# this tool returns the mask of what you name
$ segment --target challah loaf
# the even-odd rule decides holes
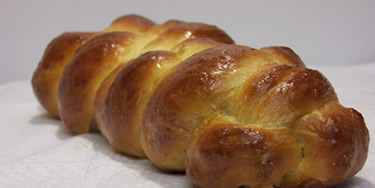
[[[65,33],[57,37],[49,44],[37,69],[33,75],[32,84],[36,97],[49,113],[60,118],[73,133],[85,133],[98,127],[115,151],[138,157],[148,157],[160,168],[167,171],[185,171],[192,183],[202,187],[299,187],[322,186],[337,184],[354,175],[362,168],[367,158],[369,137],[363,118],[356,110],[343,107],[339,102],[332,86],[322,74],[317,71],[306,68],[301,59],[291,50],[285,47],[269,47],[258,49],[233,44],[233,40],[224,32],[215,26],[171,20],[159,25],[145,18],[135,15],[128,15],[116,19],[108,28],[101,32],[81,33]]]

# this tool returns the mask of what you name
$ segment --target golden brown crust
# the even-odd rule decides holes
[[[287,47],[275,46],[271,46],[273,47],[266,47],[259,49],[262,51],[272,54],[277,60],[280,64],[291,64],[299,66],[305,66],[303,62],[299,56],[291,49]]]
[[[116,151],[139,157],[145,157],[140,141],[140,129],[142,122],[143,114],[150,97],[154,90],[168,73],[172,70],[174,66],[181,62],[180,59],[207,48],[221,44],[208,39],[197,38],[186,40],[175,47],[176,53],[165,51],[159,51],[147,52],[129,63],[121,72],[117,73],[117,77],[108,92],[109,94],[103,107],[98,107],[103,113],[103,122],[99,123],[103,134],[109,141],[111,145]],[[96,117],[97,121],[102,118]],[[190,48],[185,48],[187,44]]]
[[[143,111],[146,106],[149,96],[152,92],[153,89],[163,75],[161,73],[169,70],[160,70],[163,69],[169,69],[176,59],[176,55],[170,52],[164,51],[155,51],[144,54],[131,62],[120,72],[108,92],[108,96],[103,110],[104,112],[104,119],[103,128],[107,130],[105,135],[109,140],[112,146],[116,151],[120,151],[133,156],[142,157],[146,157],[141,146],[139,136],[140,126],[142,121]]]
[[[193,38],[185,40],[184,41],[180,43],[171,50],[178,55],[180,60],[183,60],[195,54],[196,53],[209,48],[220,46],[223,46],[227,44],[225,44],[217,42],[208,38]]]
[[[117,75],[127,64],[128,63],[122,63],[107,76],[103,81],[98,89],[97,94],[96,92],[95,103],[94,114],[95,118],[98,128],[103,135],[107,138],[110,143],[112,142],[110,137],[105,136],[109,134],[107,130],[104,126],[104,113],[103,111],[108,92],[108,90],[112,84]]]
[[[242,185],[253,187],[278,185],[283,176],[297,166],[301,157],[300,152],[300,145],[296,143],[296,136],[292,130],[286,128],[270,129],[261,125],[247,125],[234,123],[218,123],[216,122],[203,129],[198,131],[190,144],[187,156],[187,175],[192,182],[202,187],[238,187]],[[225,120],[221,120],[218,122],[225,122]]]
[[[205,38],[209,39],[226,44],[233,44],[234,42],[225,32],[215,26],[205,24],[197,23],[191,23],[171,21],[165,23],[167,29],[159,34],[159,36],[144,47],[143,52],[151,51],[152,49],[165,50],[171,50],[180,43],[188,39],[199,38]]]
[[[138,15],[132,14],[128,15],[125,15],[118,18],[113,21],[109,27],[105,29],[106,32],[121,31],[126,31],[136,33],[142,33],[146,31],[156,24],[152,21],[144,17]]]
[[[123,63],[122,56],[127,53],[131,53],[130,47],[134,40],[135,36],[134,34],[126,32],[109,32],[95,37],[79,48],[69,64],[66,67],[62,76],[59,87],[58,101],[60,117],[66,126],[75,133],[84,133],[89,131],[91,120],[92,122],[95,95],[98,88],[107,75],[121,63]]]
[[[269,57],[263,52],[243,46],[227,45],[204,50],[192,56],[184,61],[170,74],[161,82],[151,99],[145,114],[142,134],[141,138],[142,145],[148,157],[157,165],[161,168],[171,170],[185,170],[185,155],[192,132],[199,124],[201,120],[215,112],[223,109],[228,108],[228,103],[231,99],[228,95],[237,82],[237,80],[233,78],[242,73],[239,68],[249,64],[248,60],[253,58],[255,64],[257,59],[263,56]]]
[[[109,141],[114,150],[138,157],[148,157],[160,168],[167,171],[187,171],[188,178],[195,184],[202,187],[236,187],[240,186],[261,187],[323,187],[341,182],[357,173],[363,166],[367,157],[369,138],[367,129],[361,114],[354,110],[341,106],[332,86],[320,72],[306,68],[301,59],[289,48],[276,46],[257,49],[232,44],[233,40],[224,32],[215,26],[171,20],[158,25],[147,19],[136,15],[129,15],[116,19],[103,33],[75,34],[64,34],[51,42],[37,70],[34,74],[32,84],[36,96],[51,113],[57,113],[52,104],[56,97],[56,91],[58,78],[67,63],[59,85],[58,104],[60,116],[67,127],[77,134],[89,131],[95,109],[95,118],[102,133]]]
[[[150,29],[146,32],[149,33],[152,35],[159,35],[163,32],[179,24],[184,24],[185,22],[179,20],[175,20],[171,19],[172,20],[169,20],[161,24],[154,25],[153,27],[149,28]]]
[[[55,38],[47,47],[37,69],[33,74],[32,83],[34,93],[40,103],[47,111],[50,114],[57,117],[59,116],[57,101],[57,95],[59,82],[64,69],[71,59],[77,49],[84,43],[101,32],[66,32]],[[134,15],[125,15],[115,20],[104,32],[115,31],[129,31],[137,33],[144,32],[156,24],[142,16]]]
[[[268,53],[242,46],[230,45],[224,45],[219,47],[208,49],[198,53],[187,59],[172,73],[162,82],[151,100],[145,116],[145,121],[142,133],[145,136],[142,138],[143,146],[147,154],[160,168],[172,170],[184,170],[185,161],[185,154],[191,133],[201,120],[206,116],[226,108],[230,108],[229,102],[232,90],[252,73],[256,70],[258,66],[263,66],[267,64],[272,65],[275,58]]]
[[[197,148],[215,147],[223,136],[218,136],[217,140],[207,141],[212,133],[200,122],[216,114],[226,114],[239,121],[234,125],[225,124],[227,129],[233,129],[241,125],[256,125],[275,133],[281,129],[295,134],[296,122],[301,118],[331,101],[336,102],[337,98],[333,88],[323,75],[317,71],[305,68],[303,64],[292,62],[283,65],[283,61],[274,61],[281,57],[275,57],[271,53],[240,46],[226,45],[205,50],[194,55],[186,60],[161,82],[151,99],[145,114],[141,135],[142,145],[148,157],[159,167],[166,170],[176,171],[185,169],[185,160],[190,172],[188,174],[189,178],[199,186],[207,187],[222,185],[235,187],[244,184],[254,186],[278,185],[309,186],[318,186],[332,183],[304,173],[297,173],[299,178],[294,185],[290,183],[293,179],[285,180],[286,175],[295,176],[294,170],[299,162],[294,164],[287,170],[283,167],[276,167],[269,172],[279,175],[261,182],[261,177],[252,179],[253,175],[231,177],[229,174],[222,177],[229,177],[220,180],[222,173],[239,174],[240,165],[232,172],[225,165],[235,165],[236,158],[214,158],[221,153],[214,149],[211,154],[202,154],[202,149],[192,149],[195,141],[190,142],[192,133],[197,131],[204,136],[199,136]],[[368,134],[363,123],[356,120],[355,124],[362,130],[358,137],[365,138]],[[343,170],[339,170],[340,174],[334,177],[336,183],[340,182],[349,177]],[[304,154],[299,146],[297,154],[295,145],[293,152],[296,157],[292,157],[294,162],[300,160]],[[286,136],[294,140],[289,142],[298,146],[301,138],[298,133],[296,136]],[[361,167],[366,158],[362,156],[356,159]],[[363,148],[368,147],[368,142],[361,141],[359,145]],[[256,157],[250,153],[244,155],[250,158]],[[356,153],[368,152],[363,149],[354,152]],[[186,150],[191,150],[192,154],[185,155]],[[237,135],[239,142],[243,141],[242,137]],[[236,148],[234,143],[227,147]],[[337,110],[332,110],[337,116]],[[348,173],[353,175],[357,171]],[[323,158],[330,159],[329,155]],[[285,146],[283,144],[274,148]],[[213,182],[221,182],[217,185]],[[252,168],[248,165],[247,170]],[[216,169],[224,166],[223,169]],[[348,140],[352,143],[357,142]],[[234,103],[230,101],[239,101]]]
[[[57,96],[58,84],[61,78],[62,73],[66,65],[70,60],[78,47],[96,35],[96,33],[82,32],[66,32],[53,39],[47,47],[41,60],[36,70],[33,74],[32,81],[32,87],[35,95],[42,106],[46,109],[48,113],[54,116],[58,117]]]
[[[234,42],[226,33],[217,27],[216,26],[199,23],[184,23],[182,24],[177,24],[164,32],[165,33],[161,34],[162,38],[164,35],[169,36],[177,35],[185,37],[186,39],[191,38],[208,38],[215,41],[227,44],[233,44]]]
[[[368,132],[361,114],[353,109],[343,107],[335,101],[331,101],[321,108],[305,116],[298,122],[297,129],[297,133],[304,148],[304,157],[296,172],[317,180],[327,185],[339,183],[355,174],[362,168],[367,157],[369,139]]]
[[[248,87],[246,93],[243,94],[249,96],[244,99],[249,104],[255,105],[251,110],[256,112],[246,117],[247,121],[265,122],[269,125],[293,126],[293,122],[303,115],[331,100],[336,100],[336,95],[333,88],[323,75],[316,71],[302,67],[295,67],[290,69],[284,69],[288,73],[272,77],[269,81],[274,84],[269,87],[262,82],[255,82],[248,80],[247,83],[250,87]],[[262,74],[259,74],[261,80],[268,78],[271,76],[266,74],[264,78]],[[263,94],[258,91],[264,87],[268,87]],[[270,74],[274,73],[276,69],[271,69]],[[259,97],[251,97],[256,94]],[[267,116],[262,115],[267,113]]]
[[[147,46],[148,50],[157,50],[164,49],[171,50],[187,38],[181,33],[191,32],[190,37],[202,37],[200,36],[212,37],[212,40],[222,40],[218,37],[222,37],[224,41],[233,42],[224,32],[213,26],[201,24],[195,24],[173,21],[169,21],[164,26],[159,27],[160,35],[155,35],[155,30],[149,29],[152,31],[138,34],[126,32],[108,32],[95,37],[79,49],[69,65],[65,68],[64,75],[60,83],[59,104],[59,112],[63,122],[75,133],[81,133],[88,132],[90,128],[90,124],[93,120],[93,106],[95,95],[101,83],[109,73],[113,71],[120,63],[125,63],[143,53],[142,49]],[[154,43],[150,41],[165,40],[168,39],[174,39],[173,45],[159,46],[161,45],[147,45]],[[122,20],[129,20],[135,23],[134,25],[138,26],[138,19],[132,20],[132,16],[119,19]],[[135,153],[142,155],[138,148],[137,152],[131,152],[132,156]],[[118,145],[114,148],[124,148]],[[165,32],[161,31],[165,28]]]

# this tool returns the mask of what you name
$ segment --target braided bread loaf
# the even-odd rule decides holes
[[[101,32],[79,33],[65,33],[57,37],[49,44],[39,65],[33,76],[32,83],[35,95],[44,108],[52,115],[59,116],[66,126],[74,133],[85,133],[98,127],[115,151],[138,157],[148,157],[160,168],[167,171],[186,171],[188,177],[193,183],[202,187],[237,187],[243,185],[254,187],[305,187],[318,185],[323,186],[341,182],[357,173],[363,166],[367,158],[369,135],[361,114],[354,110],[341,106],[331,85],[322,74],[317,71],[306,68],[300,58],[291,50],[285,47],[270,47],[255,49],[244,46],[234,45],[232,40],[226,33],[214,26],[198,23],[189,23],[173,20],[158,25],[147,19],[136,15],[128,15],[116,19],[108,28]]]

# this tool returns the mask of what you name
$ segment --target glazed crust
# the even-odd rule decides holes
[[[196,38],[186,40],[178,45],[171,51],[154,51],[145,53],[136,59],[128,63],[123,65],[112,72],[101,85],[96,97],[95,117],[102,133],[109,141],[114,150],[142,158],[146,157],[140,143],[140,128],[142,123],[143,113],[146,107],[150,97],[154,90],[168,73],[172,70],[174,66],[180,63],[180,59],[190,56],[194,53],[210,47],[219,45],[221,44],[209,39]]]
[[[91,121],[93,116],[94,102],[97,90],[107,75],[121,63],[122,63],[125,56],[131,53],[130,47],[132,46],[136,36],[134,34],[126,32],[109,32],[97,36],[92,39],[79,48],[69,64],[66,67],[62,76],[59,87],[58,100],[59,113],[62,120],[67,127],[75,133],[84,133],[89,131]]]
[[[150,28],[157,24],[156,23],[148,19],[138,15],[132,14],[128,15],[125,15],[118,18],[113,21],[109,27],[104,30],[105,32],[124,31],[135,33],[142,33],[146,31]]]
[[[128,62],[145,52],[153,50],[171,50],[176,47],[180,43],[190,38],[210,38],[219,42],[234,42],[225,33],[216,27],[208,25],[195,23],[189,23],[174,21],[167,22],[159,26],[154,26],[148,22],[140,20],[137,16],[136,19],[130,22],[129,30],[139,27],[138,32],[108,32],[97,36],[80,47],[80,48],[65,69],[59,87],[58,101],[59,109],[59,115],[66,126],[75,133],[84,133],[89,131],[95,124],[95,120],[93,119],[95,98],[98,89],[103,81],[119,64]],[[137,153],[141,156],[144,156],[140,150],[131,152],[129,154]],[[125,20],[121,18],[113,23],[121,22]],[[113,146],[118,150],[119,146]],[[150,32],[147,32],[149,28]]]
[[[296,135],[292,130],[285,128],[276,128],[272,129],[254,124],[238,124],[234,122],[226,122],[225,118],[215,117],[216,119],[210,120],[204,128],[199,130],[194,137],[189,148],[187,159],[187,174],[193,183],[199,184],[202,187],[239,187],[245,185],[252,187],[259,187],[269,185],[278,185],[283,176],[292,169],[296,168],[300,161],[300,146],[296,141]]]
[[[61,76],[65,67],[71,59],[78,47],[96,35],[96,33],[72,32],[66,32],[57,37],[50,42],[46,49],[37,69],[33,74],[32,81],[32,87],[35,95],[40,103],[47,111],[47,112],[53,116],[58,117],[57,97],[58,83],[60,82]]]
[[[41,104],[53,115],[59,114],[65,125],[74,133],[85,133],[94,129],[96,124],[115,151],[142,158],[148,157],[158,167],[166,171],[186,171],[187,176],[191,182],[201,187],[321,187],[339,183],[356,174],[364,165],[367,158],[369,138],[367,129],[362,115],[354,109],[344,107],[339,103],[333,87],[319,71],[307,68],[299,56],[289,48],[275,46],[258,49],[233,44],[233,40],[223,31],[215,26],[199,23],[189,23],[172,19],[160,25],[138,15],[127,15],[117,19],[102,32],[88,33],[66,33],[53,40],[47,48],[32,80],[34,92]]]
[[[283,48],[275,47],[259,50],[241,46],[226,45],[202,51],[185,60],[161,82],[151,99],[145,113],[141,136],[142,145],[148,157],[160,168],[173,171],[181,171],[186,169],[189,180],[202,187],[237,187],[243,185],[254,187],[276,187],[325,186],[338,183],[355,174],[363,166],[367,156],[368,134],[363,118],[354,110],[345,108],[338,104],[334,89],[325,77],[317,71],[306,68],[297,56],[291,55],[291,50],[278,50]],[[323,154],[319,148],[325,148],[320,141],[324,139],[325,131],[332,131],[332,120],[335,126],[341,126],[334,137],[334,142],[343,142],[341,147],[330,147]],[[329,117],[322,115],[318,117],[310,115],[321,109],[330,109]],[[314,133],[306,133],[301,124],[306,119],[310,121],[302,125],[308,125]],[[320,169],[327,169],[327,173],[319,173]],[[337,149],[338,156],[330,155]],[[284,64],[291,57],[296,58]],[[320,166],[316,161],[324,161]],[[311,124],[316,121],[316,128]],[[312,146],[315,153],[310,153]],[[248,142],[256,143],[249,146]],[[340,164],[341,168],[334,168]],[[356,157],[353,153],[360,154]]]
[[[140,144],[140,127],[142,119],[142,113],[147,104],[147,99],[154,88],[158,84],[157,82],[171,66],[177,60],[175,54],[167,51],[154,51],[144,54],[135,60],[129,63],[117,76],[108,92],[107,99],[103,108],[104,118],[103,128],[108,132],[105,136],[109,139],[111,144],[116,150],[140,157],[146,157]],[[159,69],[159,71],[154,71]]]
[[[111,25],[101,32],[66,32],[53,39],[47,47],[37,69],[33,74],[32,79],[32,84],[34,93],[40,103],[47,111],[51,116],[59,117],[58,103],[57,100],[59,83],[64,70],[66,66],[72,58],[75,52],[81,46],[86,42],[95,36],[103,33],[103,32],[116,31],[127,31],[139,33],[154,25],[155,23],[143,17],[136,15],[125,15],[113,21]]]
[[[240,84],[245,82],[247,77],[251,76],[251,73],[259,73],[255,70],[260,66],[269,65],[275,65],[277,57],[272,56],[272,54],[247,47],[234,45],[227,45],[205,50],[194,55],[184,61],[170,74],[159,84],[158,88],[152,97],[145,114],[142,134],[144,135],[141,140],[144,148],[148,156],[161,168],[173,170],[185,170],[185,154],[193,131],[205,118],[217,113],[227,113],[231,110],[235,111],[241,107],[231,107],[230,103],[235,100],[233,93],[236,89],[241,88]]]

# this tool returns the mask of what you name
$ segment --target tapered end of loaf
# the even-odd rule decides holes
[[[254,124],[247,125],[236,123],[234,119],[221,117],[205,121],[206,125],[201,125],[195,132],[187,153],[186,166],[187,176],[193,183],[202,187],[238,187],[242,185],[253,187],[280,187],[284,188],[295,187],[324,187],[340,183],[353,176],[363,167],[367,158],[369,139],[368,131],[360,113],[352,109],[343,107],[335,101],[331,101],[324,106],[315,110],[299,119],[294,128],[280,127],[270,127]]]
[[[46,110],[50,114],[56,117],[59,117],[57,102],[57,97],[58,87],[63,71],[65,67],[69,62],[77,49],[84,43],[96,35],[96,33],[80,32],[65,32],[52,40],[47,47],[44,52],[44,54],[37,68],[33,74],[32,81],[32,86],[34,93],[36,97],[40,103]]]

